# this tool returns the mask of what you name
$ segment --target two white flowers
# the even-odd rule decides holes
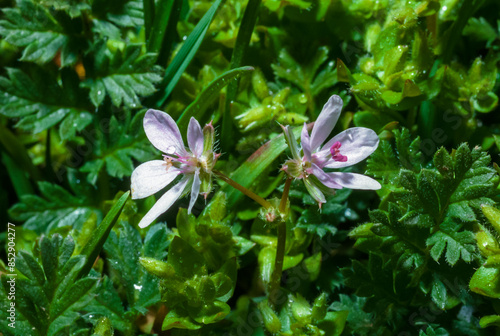
[[[148,110],[144,118],[144,130],[151,143],[158,149],[164,153],[163,160],[154,160],[146,162],[137,167],[132,174],[131,181],[132,199],[138,199],[147,197],[172,184],[168,191],[161,197],[139,223],[140,228],[146,227],[173,205],[176,200],[190,193],[191,197],[188,210],[190,213],[200,193],[206,197],[212,188],[212,177],[215,164],[220,154],[214,152],[214,127],[209,123],[202,129],[196,118],[191,118],[187,133],[188,148],[186,148],[178,127],[175,122],[167,113],[156,110]],[[285,137],[293,157],[286,161],[282,168],[291,178],[302,179],[310,195],[321,205],[326,202],[325,194],[333,194],[335,189],[349,188],[354,189],[373,190],[380,189],[381,185],[375,180],[362,174],[335,172],[325,172],[323,168],[340,168],[354,165],[369,156],[378,146],[379,138],[373,130],[360,127],[350,128],[335,136],[322,146],[334,127],[339,117],[343,103],[339,96],[334,95],[326,103],[314,125],[310,136],[305,123],[302,131],[300,148],[289,126],[283,126]]]

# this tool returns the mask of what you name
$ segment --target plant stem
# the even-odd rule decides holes
[[[277,228],[277,249],[274,268],[269,286],[269,299],[270,303],[274,308],[278,303],[278,296],[282,274],[284,258],[285,253],[286,237],[286,221],[280,221]]]
[[[286,211],[286,207],[288,199],[288,196],[292,180],[291,178],[287,178],[284,188],[282,197],[280,202],[279,209],[280,213],[282,213],[282,214]]]
[[[269,289],[269,296],[271,305],[275,307],[278,303],[278,296],[282,274],[285,253],[286,239],[286,221],[284,220],[285,216],[282,216],[277,228],[277,249],[275,261],[275,265],[274,270],[272,274]],[[282,197],[280,203],[279,210],[282,215],[286,210],[286,204],[287,206],[289,192],[292,180],[291,178],[287,178],[284,188]]]
[[[273,206],[268,201],[256,194],[250,190],[244,187],[228,177],[221,172],[216,170],[212,171],[216,175],[222,180],[241,192],[247,196],[251,198],[262,206],[267,209],[271,208]]]

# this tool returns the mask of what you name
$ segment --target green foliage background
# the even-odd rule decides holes
[[[1,251],[0,324],[3,335],[418,335],[495,335],[500,325],[500,235],[499,186],[500,119],[498,112],[500,41],[500,4],[494,0],[215,0],[2,0],[0,19],[0,204]],[[366,161],[345,170],[374,176],[384,186],[378,192],[339,190],[320,210],[300,182],[292,185],[281,296],[278,306],[269,306],[266,291],[272,273],[276,251],[276,228],[263,223],[258,206],[220,181],[207,201],[199,199],[191,216],[186,213],[187,199],[182,199],[152,226],[142,230],[136,225],[155,201],[154,196],[136,202],[127,198],[133,168],[160,155],[143,134],[142,119],[148,107],[168,111],[184,133],[191,116],[216,126],[219,149],[223,154],[215,167],[265,198],[281,197],[285,174],[278,169],[289,154],[278,123],[298,125],[315,120],[330,95],[340,94],[345,104],[334,134],[356,125],[376,130],[381,140],[378,150]],[[8,326],[9,302],[16,302],[16,330]],[[11,273],[16,273],[16,300],[9,299]],[[15,231],[15,263],[10,249]],[[17,225],[9,232],[8,221]]]

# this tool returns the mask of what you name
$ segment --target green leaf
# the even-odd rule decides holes
[[[48,73],[39,68],[34,67],[29,74],[18,69],[12,68],[7,68],[8,78],[0,77],[0,113],[11,118],[20,118],[16,126],[24,130],[34,133],[38,133],[51,127],[61,122],[60,134],[62,139],[72,139],[77,132],[81,131],[92,122],[93,116],[85,110],[85,104],[82,98],[82,93],[72,87],[75,81],[73,73],[70,79],[61,86],[53,74]]]
[[[277,157],[288,147],[282,133],[266,143],[254,153],[241,165],[235,170],[231,176],[232,179],[246,188],[250,187],[256,179],[268,166],[272,164]],[[227,208],[233,208],[236,204],[244,195],[235,189],[227,185],[222,188],[225,193],[228,201]],[[302,128],[298,127],[293,130],[295,136],[298,137]]]
[[[140,98],[149,96],[156,91],[155,84],[161,82],[160,70],[159,66],[154,65],[155,59],[155,55],[150,53],[142,53],[140,44],[128,44],[123,51],[119,49],[113,54],[109,53],[106,45],[102,43],[96,57],[100,59],[95,76],[86,79],[81,85],[86,88],[90,89],[90,100],[95,107],[99,107],[103,103],[106,96],[109,96],[113,105],[119,107],[123,105],[129,108],[137,108],[141,107],[141,103]]]
[[[4,36],[5,40],[10,43],[19,47],[24,47],[21,60],[43,64],[52,61],[59,52],[61,56],[61,67],[73,65],[77,60],[79,44],[73,42],[65,32],[63,28],[51,14],[49,10],[40,4],[31,1],[21,0],[17,0],[17,8],[4,8],[3,11],[6,19],[0,21],[0,34]]]
[[[446,252],[445,256],[448,263],[453,266],[461,259],[467,262],[471,262],[476,252],[476,247],[474,234],[470,231],[458,232],[449,231],[451,232],[438,231],[427,240],[427,245],[432,246],[430,253],[433,259],[437,262],[443,253],[446,245]]]
[[[126,111],[125,121],[119,121],[114,115],[110,119],[109,126],[107,134],[99,137],[92,142],[94,149],[93,154],[80,169],[80,171],[89,173],[86,180],[93,185],[97,182],[100,172],[105,168],[108,175],[120,178],[131,175],[134,169],[134,164],[133,159],[144,162],[152,159],[152,147],[144,135],[142,125],[142,121],[145,111],[136,114],[133,120],[129,122],[130,111]]]
[[[171,310],[167,315],[164,320],[162,326],[162,330],[168,330],[174,328],[182,329],[195,330],[199,329],[203,326],[194,321],[193,319],[188,316],[178,316],[175,310]]]
[[[187,130],[188,124],[191,117],[193,117],[198,120],[202,120],[207,109],[214,101],[218,96],[220,90],[233,80],[234,80],[254,70],[254,67],[243,67],[234,69],[228,71],[219,76],[210,83],[183,112],[177,121],[178,126],[182,133]]]
[[[247,5],[242,20],[231,57],[230,69],[234,69],[242,66],[243,57],[250,42],[259,11],[261,0],[250,0]],[[222,122],[222,129],[221,133],[222,143],[222,149],[227,150],[234,147],[230,141],[233,135],[233,119],[231,115],[231,104],[236,99],[239,83],[238,79],[234,78],[229,84],[226,97],[223,117]]]
[[[303,92],[314,96],[319,94],[322,90],[337,84],[337,70],[333,61],[329,62],[325,68],[322,71],[318,72],[320,68],[328,59],[329,48],[325,47],[320,47],[309,63],[304,66],[300,66],[285,49],[281,50],[278,59],[278,63],[271,65],[276,75],[289,81],[302,89]]]
[[[80,272],[79,277],[82,277],[90,271],[106,240],[112,228],[116,222],[131,192],[127,191],[119,198],[99,225],[94,233],[86,244],[81,250],[80,255],[86,256],[86,263]]]
[[[201,255],[180,237],[175,237],[172,242],[169,249],[168,258],[168,263],[172,265],[178,274],[183,277],[190,278],[196,275],[203,275],[207,272],[206,268],[205,261]]]
[[[413,141],[407,128],[401,130],[395,130],[392,132],[394,136],[394,142],[387,140],[382,140],[375,152],[371,155],[367,161],[367,169],[366,173],[377,178],[381,178],[385,184],[394,184],[399,174],[401,168],[417,171],[421,168],[422,160],[423,162],[422,154],[420,150],[420,141],[418,137]]]
[[[100,211],[94,206],[94,202],[83,195],[75,196],[66,190],[59,186],[48,182],[40,182],[39,186],[42,196],[30,195],[21,196],[21,202],[14,205],[9,211],[10,216],[17,221],[25,221],[24,228],[33,230],[39,233],[43,232],[47,233],[56,228],[60,228],[66,226],[70,226],[76,228],[81,226],[89,217],[93,213],[100,217]]]
[[[25,320],[31,325],[32,330],[28,334],[39,335],[59,335],[62,329],[66,328],[81,317],[80,312],[92,298],[92,293],[98,278],[86,277],[79,279],[77,276],[85,263],[85,256],[72,256],[75,245],[71,235],[63,239],[60,235],[56,234],[51,237],[42,237],[37,251],[42,262],[43,270],[39,263],[32,254],[24,251],[19,254],[17,261],[18,271],[25,276],[16,280],[16,307],[17,311],[16,316],[20,321]],[[8,288],[6,282],[3,282],[4,288]]]
[[[109,21],[121,27],[135,27],[144,25],[143,2],[142,0],[127,0],[117,1],[95,0],[92,3],[92,10],[94,15],[98,17]]]
[[[204,38],[210,24],[222,0],[215,0],[215,1],[187,38],[181,48],[167,68],[162,82],[162,86],[166,86],[162,95],[157,104],[158,107],[162,106],[167,99],[183,73],[194,56]]]

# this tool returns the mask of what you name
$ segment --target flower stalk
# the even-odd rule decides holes
[[[285,213],[288,201],[288,197],[291,184],[293,178],[287,178],[284,188],[282,197],[280,202],[279,209],[281,215],[281,219],[277,227],[277,249],[274,268],[271,278],[269,288],[269,292],[270,304],[275,307],[279,304],[278,299],[280,286],[282,275],[285,252],[286,242],[286,223],[285,219],[286,217]]]
[[[260,196],[256,194],[250,190],[244,187],[228,177],[226,175],[219,171],[215,170],[212,172],[222,180],[241,192],[258,203],[263,207],[267,209],[271,208],[272,207],[271,203],[266,200]]]

